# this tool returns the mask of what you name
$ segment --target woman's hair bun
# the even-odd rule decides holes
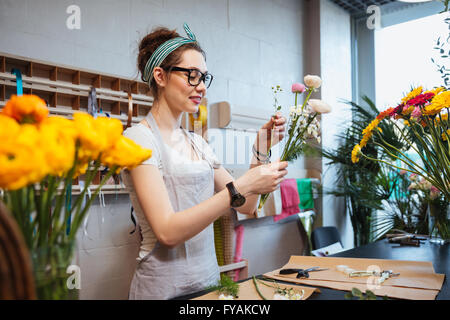
[[[142,39],[139,45],[138,64],[138,69],[141,74],[141,78],[143,81],[143,76],[146,64],[148,60],[152,54],[160,45],[169,40],[180,36],[175,30],[171,30],[165,27],[158,27],[151,32]]]

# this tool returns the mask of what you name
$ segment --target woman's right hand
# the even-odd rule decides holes
[[[284,177],[288,172],[286,169],[288,165],[288,161],[281,161],[276,161],[276,162],[258,166],[253,168],[248,171],[242,176],[236,180],[236,186],[239,192],[254,194],[267,194],[272,192],[278,188],[279,184],[283,181]]]

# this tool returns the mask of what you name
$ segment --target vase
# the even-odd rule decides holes
[[[69,278],[72,274],[68,273],[68,268],[71,264],[74,250],[74,243],[70,242],[51,246],[45,246],[37,248],[31,251],[37,298],[44,300],[77,300],[79,295],[79,290],[72,285]]]
[[[445,244],[450,243],[450,206],[448,203],[444,203],[429,202],[428,209],[428,226],[430,239],[430,243],[441,244],[441,245]]]

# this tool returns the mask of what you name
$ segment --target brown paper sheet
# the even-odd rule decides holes
[[[239,283],[240,287],[239,292],[239,297],[234,300],[263,300],[258,294],[255,287],[252,279]],[[293,288],[295,292],[301,294],[301,290],[304,290],[304,295],[302,300],[306,300],[315,292],[320,292],[320,289],[290,284],[278,284],[281,289],[288,288]],[[258,287],[260,291],[265,298],[270,300],[273,299],[275,289],[262,284],[258,280]],[[193,299],[194,300],[218,300],[220,294],[216,291],[214,291]],[[273,282],[261,280],[263,282],[273,286]]]
[[[407,299],[434,299],[441,288],[446,275],[435,273],[431,262],[395,260],[329,257],[292,256],[289,261],[283,268],[307,268],[319,266],[330,270],[309,273],[309,279],[297,279],[296,274],[286,275],[279,275],[279,270],[275,270],[264,275],[270,278],[309,285],[327,287],[340,290],[351,290],[351,288],[356,287],[363,291],[368,289],[372,291],[377,295]],[[383,284],[377,285],[374,281],[377,277],[359,277],[351,278],[336,269],[336,265],[345,265],[353,269],[360,271],[367,270],[369,266],[376,266],[381,270],[392,270],[396,273],[400,273],[400,276],[387,279]]]
[[[434,300],[439,292],[439,290],[420,289],[412,288],[398,287],[382,285],[377,289],[371,289],[365,284],[331,281],[294,279],[289,280],[290,281],[319,287],[324,287],[339,290],[350,291],[354,288],[357,288],[363,292],[369,289],[377,296],[384,297],[413,300]],[[274,271],[263,275],[269,278],[277,280],[286,281],[286,277],[277,276]]]

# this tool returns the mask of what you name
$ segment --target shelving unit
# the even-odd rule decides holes
[[[22,79],[23,93],[37,95],[46,101],[51,115],[58,115],[69,118],[76,112],[88,112],[88,96],[93,87],[96,91],[97,103],[100,116],[108,114],[111,118],[119,119],[125,127],[141,121],[149,111],[153,103],[153,99],[150,95],[148,85],[141,81],[93,71],[75,68],[8,54],[0,52],[0,111],[12,95],[16,93],[16,77],[12,72],[13,68],[21,71]],[[124,185],[119,184],[115,185],[105,185],[102,189],[102,193],[126,193]],[[77,193],[77,181],[74,181],[73,192]],[[131,96],[131,104],[128,97]]]

